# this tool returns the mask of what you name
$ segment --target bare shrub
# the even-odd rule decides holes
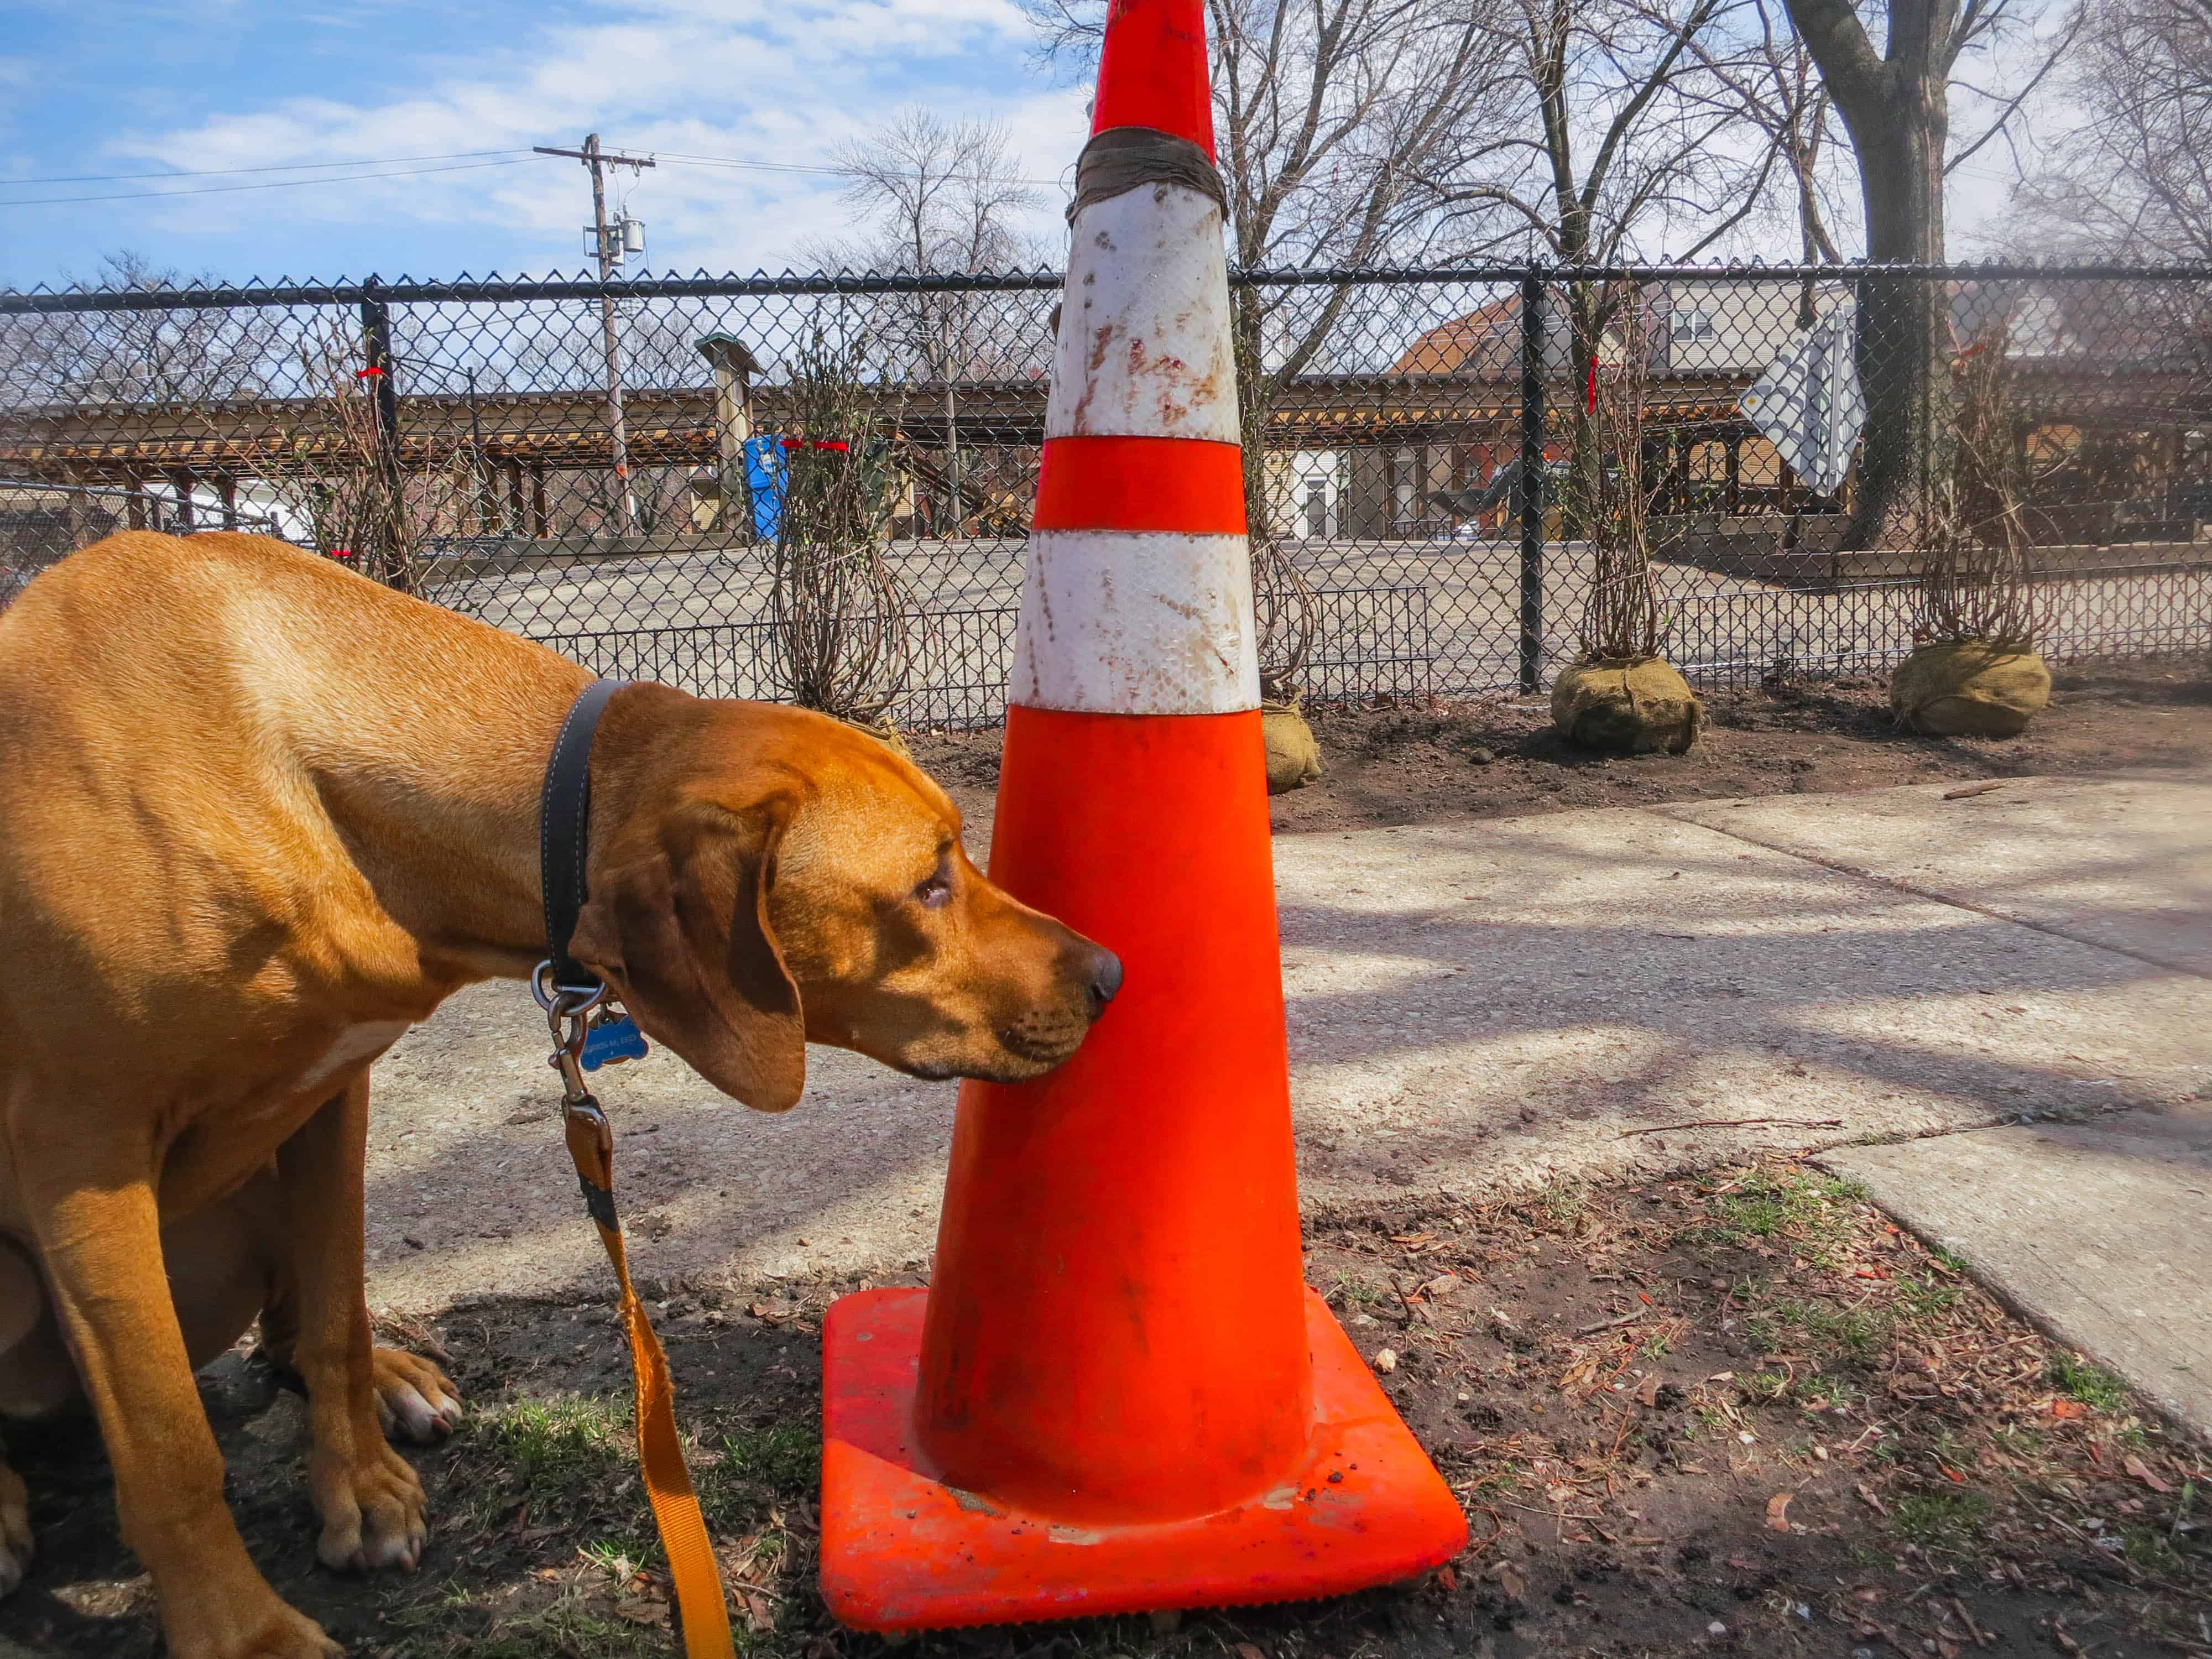
[[[908,594],[884,555],[895,499],[890,439],[897,417],[878,412],[868,378],[867,338],[837,339],[818,328],[790,357],[787,479],[776,539],[772,604],[774,674],[781,694],[798,704],[878,732],[889,732],[888,712],[906,689],[913,669]]]
[[[2030,541],[2022,511],[2025,466],[2013,396],[2014,369],[2009,356],[2010,318],[2001,312],[1950,362],[1954,433],[1948,466],[1942,467],[1930,492],[1925,556],[1914,598],[1914,640],[1923,644],[1983,641],[2008,649],[2032,650],[2045,629],[2044,605],[2030,564]]]
[[[362,341],[336,322],[321,323],[296,348],[301,397],[235,410],[202,407],[221,453],[243,473],[258,476],[275,501],[270,517],[293,535],[303,526],[313,547],[404,592],[419,590],[422,556],[439,520],[441,504],[473,487],[469,459],[457,453],[445,466],[419,458],[412,476],[404,468],[398,435],[386,436],[378,411],[380,368],[368,363]]]
[[[1591,545],[1591,574],[1579,639],[1585,657],[1633,660],[1659,654],[1662,620],[1650,560],[1648,526],[1657,483],[1645,457],[1650,351],[1645,307],[1633,296],[1614,305],[1620,362],[1595,372],[1594,400],[1585,410],[1595,464],[1577,469],[1569,488],[1581,496],[1575,516]]]

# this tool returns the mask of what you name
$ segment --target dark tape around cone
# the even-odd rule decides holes
[[[1083,208],[1152,183],[1182,186],[1212,200],[1226,217],[1226,191],[1215,165],[1199,145],[1190,140],[1148,127],[1114,127],[1094,135],[1087,143],[1077,164],[1075,194],[1066,213],[1071,225]]]

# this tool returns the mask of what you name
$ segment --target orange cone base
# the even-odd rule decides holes
[[[1468,1539],[1464,1513],[1324,1304],[1309,1289],[1304,1306],[1314,1364],[1315,1417],[1307,1462],[1277,1488],[1244,1504],[1188,1521],[1125,1525],[1062,1525],[941,1484],[916,1454],[910,1426],[927,1291],[881,1290],[842,1297],[825,1318],[821,1589],[833,1614],[860,1631],[894,1632],[1318,1598],[1412,1577],[1455,1557]]]

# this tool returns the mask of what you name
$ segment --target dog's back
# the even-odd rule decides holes
[[[489,815],[535,798],[531,779],[504,775],[537,744],[511,741],[563,705],[587,675],[545,649],[398,593],[278,541],[221,532],[180,538],[131,532],[87,548],[34,580],[0,617],[0,954],[54,965],[41,983],[0,1005],[0,1030],[17,1025],[0,1053],[35,1054],[64,1025],[112,1032],[167,1018],[148,999],[202,997],[208,1018],[236,1018],[244,1011],[216,1006],[232,988],[259,1000],[296,1001],[308,979],[421,982],[419,953],[392,915],[409,896],[362,849],[480,843]]]

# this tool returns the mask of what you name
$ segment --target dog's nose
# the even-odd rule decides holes
[[[1115,953],[1099,948],[1095,954],[1087,988],[1094,1018],[1111,1002],[1121,987],[1124,977],[1123,965]]]

